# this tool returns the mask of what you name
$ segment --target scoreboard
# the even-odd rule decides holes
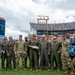
[[[4,19],[0,17],[0,36],[5,36],[5,20]]]

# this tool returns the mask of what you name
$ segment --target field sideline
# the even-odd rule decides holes
[[[31,71],[29,69],[25,71],[24,72],[21,68],[21,63],[20,61],[19,71],[15,72],[14,70],[10,71],[5,71],[7,70],[2,71],[1,68],[1,59],[0,61],[0,75],[15,75],[13,74],[18,75],[63,75],[63,71],[59,72],[56,71],[56,70],[48,72],[45,70],[36,72],[35,70]],[[29,66],[29,65],[28,64],[28,66]]]

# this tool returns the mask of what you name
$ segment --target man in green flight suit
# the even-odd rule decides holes
[[[49,53],[50,55],[49,51],[50,52],[49,44],[47,40],[46,39],[45,35],[42,35],[42,40],[40,42],[39,49],[40,61],[40,72],[43,68],[43,60],[45,57],[46,65],[46,70],[49,71],[48,56]]]
[[[60,65],[59,54],[61,51],[61,47],[62,45],[57,41],[57,37],[55,36],[53,36],[53,39],[51,43],[50,42],[51,54],[51,70],[55,69],[54,68],[54,62],[56,58],[57,68],[58,73],[59,72],[61,67]]]
[[[38,70],[37,57],[37,50],[39,50],[33,47],[36,46],[37,47],[38,46],[38,42],[36,38],[36,34],[33,34],[33,38],[30,40],[29,41],[30,53],[30,71],[34,70],[33,69],[33,64],[34,62],[34,67],[36,70],[37,72]],[[34,60],[34,61],[33,62],[33,60]]]
[[[7,64],[8,64],[8,70],[11,70],[12,69],[12,61],[13,61],[13,65],[15,70],[16,69],[16,60],[15,60],[15,53],[14,53],[14,42],[12,36],[9,36],[9,40],[7,44]],[[12,60],[12,61],[11,61]]]
[[[27,60],[29,56],[29,44],[28,37],[25,37],[25,42],[27,49],[25,59],[25,70],[27,70]]]
[[[1,60],[2,70],[8,69],[7,68],[8,64],[7,63],[7,38],[6,35],[3,39],[3,41],[1,45],[2,52],[1,56]],[[6,64],[5,62],[6,59]]]

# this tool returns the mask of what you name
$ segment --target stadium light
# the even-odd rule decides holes
[[[46,24],[47,34],[48,36],[48,26],[47,21],[49,20],[49,16],[42,16],[38,15],[37,17],[38,23],[39,25],[39,20],[45,20],[46,22]]]
[[[37,19],[40,20],[49,20],[49,16],[40,16],[38,15]]]
[[[49,16],[45,16],[45,20],[49,20]]]
[[[40,20],[40,16],[38,16],[37,19]]]

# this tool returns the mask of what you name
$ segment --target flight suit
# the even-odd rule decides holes
[[[14,70],[16,67],[16,61],[14,51],[14,42],[12,41],[13,42],[8,41],[7,46],[7,57],[8,69],[12,69],[12,64],[11,59],[13,62]]]
[[[42,40],[40,43],[39,47],[40,59],[40,68],[43,69],[43,60],[45,57],[46,65],[46,69],[48,70],[49,69],[48,58],[48,52],[50,52],[49,44],[46,40]]]
[[[51,69],[54,69],[54,62],[56,58],[57,68],[59,71],[60,69],[60,64],[59,53],[58,52],[61,48],[61,44],[59,42],[53,43],[55,42],[51,42],[50,46],[51,50]]]
[[[1,45],[2,52],[1,56],[1,60],[2,68],[3,69],[7,68],[7,60],[6,60],[7,56],[7,42],[3,42]],[[6,62],[5,64],[5,59],[6,61]],[[4,52],[3,53],[3,51],[4,51]]]
[[[25,61],[25,68],[27,68],[27,60],[29,52],[28,49],[30,48],[28,47],[29,43],[28,41],[25,41],[25,45],[27,50],[26,49]]]
[[[32,70],[33,66],[35,66],[33,67],[37,69],[38,68],[37,61],[37,50],[39,49],[31,48],[30,49],[30,67]],[[35,39],[33,39],[29,41],[29,46],[38,46],[37,42],[38,43],[39,42]],[[33,62],[33,60],[34,60],[34,61]],[[34,65],[33,64],[34,62]]]

